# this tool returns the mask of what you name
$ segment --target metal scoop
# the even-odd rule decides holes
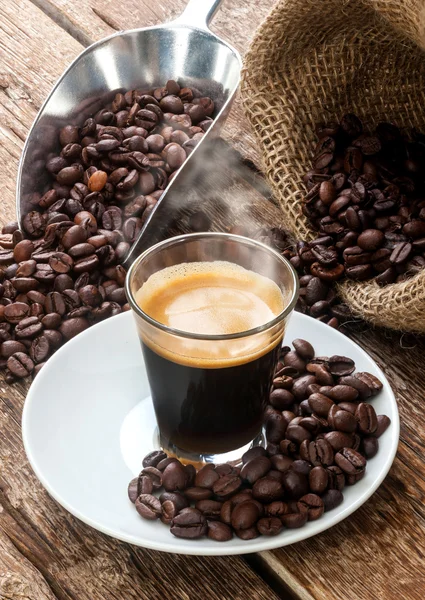
[[[47,188],[49,180],[45,167],[47,154],[58,152],[58,130],[67,124],[81,125],[88,116],[92,115],[113,99],[117,92],[138,88],[145,89],[158,87],[170,79],[180,80],[187,86],[201,90],[203,95],[211,97],[215,103],[215,114],[214,122],[197,147],[188,158],[168,185],[132,247],[124,263],[127,267],[141,251],[152,243],[152,232],[161,222],[161,216],[175,209],[168,199],[177,185],[181,186],[194,161],[194,156],[200,153],[208,140],[216,134],[227,116],[240,81],[241,59],[237,51],[209,30],[208,25],[222,0],[190,0],[181,16],[169,24],[120,32],[94,43],[78,56],[59,79],[40,110],[33,124],[24,147],[19,166],[16,201],[17,217],[20,224],[27,213],[35,208],[31,201],[34,192],[43,193]]]

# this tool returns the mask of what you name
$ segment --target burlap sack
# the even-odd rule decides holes
[[[354,112],[362,118],[366,127],[372,127],[382,120],[389,120],[401,126],[416,126],[425,132],[425,0],[280,0],[257,32],[245,60],[242,82],[242,97],[246,113],[255,130],[263,155],[265,174],[282,209],[284,225],[300,239],[309,239],[314,235],[301,211],[301,203],[305,191],[301,178],[310,167],[316,137],[314,130],[316,122],[338,119],[346,112]],[[407,281],[382,288],[372,282],[355,283],[346,281],[339,286],[339,293],[355,313],[375,324],[406,331],[425,332],[425,271]]]

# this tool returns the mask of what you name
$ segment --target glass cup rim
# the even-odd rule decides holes
[[[285,319],[291,313],[295,306],[298,297],[299,283],[295,269],[288,260],[272,248],[261,242],[239,235],[222,232],[201,232],[174,236],[157,243],[146,250],[133,262],[127,273],[125,283],[125,290],[130,306],[135,313],[151,325],[169,334],[189,339],[209,341],[218,341],[233,340],[251,336],[269,329]],[[188,332],[170,327],[154,319],[144,312],[135,301],[130,286],[130,281],[139,264],[150,255],[162,248],[186,241],[194,240],[203,238],[220,238],[241,243],[264,250],[276,258],[285,265],[292,277],[293,288],[290,300],[281,312],[271,320],[260,326],[232,334],[201,334]]]

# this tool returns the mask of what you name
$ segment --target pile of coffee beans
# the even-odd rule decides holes
[[[391,123],[380,122],[374,132],[365,132],[361,121],[355,114],[346,114],[339,123],[333,122],[317,126],[318,142],[314,151],[313,167],[304,178],[308,191],[304,201],[303,212],[318,231],[318,238],[310,243],[298,242],[293,263],[297,268],[303,268],[306,274],[327,284],[345,277],[361,281],[373,278],[380,285],[403,281],[423,268],[425,263],[425,135],[415,130],[402,131]]]
[[[94,323],[128,309],[124,288],[126,272],[121,264],[166,186],[211,125],[215,102],[194,89],[180,86],[176,81],[168,81],[164,87],[148,90],[130,90],[124,94],[118,93],[110,104],[85,121],[81,127],[71,124],[62,128],[58,134],[60,153],[46,156],[46,168],[52,181],[43,194],[34,193],[28,200],[34,208],[23,219],[24,231],[20,231],[16,222],[3,226],[0,242],[0,368],[6,369],[6,381],[11,382],[38,372],[50,355],[63,343]]]
[[[340,505],[343,500],[343,490],[346,485],[352,485],[364,477],[367,461],[377,455],[379,444],[378,439],[390,425],[390,419],[384,415],[377,415],[369,400],[380,392],[382,384],[373,374],[355,371],[354,361],[344,356],[316,357],[312,345],[303,339],[293,340],[293,351],[288,346],[282,349],[265,415],[266,447],[254,447],[245,453],[240,464],[207,464],[197,471],[192,465],[185,465],[161,451],[154,451],[145,457],[141,473],[129,483],[128,494],[140,516],[150,520],[160,520],[170,527],[171,534],[181,538],[193,539],[205,536],[217,541],[228,541],[235,535],[245,541],[262,535],[275,536],[285,529],[299,528]]]
[[[278,227],[264,228],[254,231],[239,226],[231,228],[230,232],[251,237],[271,246],[289,260],[296,270],[299,277],[299,297],[295,309],[299,312],[309,315],[343,332],[346,332],[346,323],[357,324],[361,322],[358,318],[354,317],[349,307],[339,299],[335,291],[333,282],[324,280],[309,273],[308,265],[304,265],[297,254],[297,248],[286,231]]]

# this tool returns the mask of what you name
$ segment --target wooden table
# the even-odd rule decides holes
[[[21,441],[20,420],[27,384],[8,385],[0,379],[0,600],[79,600],[258,599],[293,598],[313,600],[423,600],[425,593],[425,577],[422,566],[425,549],[424,393],[425,385],[425,345],[423,339],[365,327],[350,334],[384,369],[397,395],[402,423],[398,456],[385,482],[364,506],[341,524],[307,541],[271,552],[245,557],[201,558],[160,554],[115,541],[89,528],[67,513],[50,498],[35,478],[26,459]],[[66,66],[86,45],[116,30],[162,22],[178,15],[186,0],[128,0],[124,3],[99,0],[4,0],[0,5],[0,163],[1,222],[14,219],[14,194],[18,160],[28,129],[49,89]],[[236,171],[228,164],[223,167],[223,192],[235,201],[231,218],[238,220],[248,208],[255,221],[279,224],[279,212],[265,196],[269,195],[263,181],[252,171]],[[226,0],[214,21],[213,29],[244,53],[255,29],[273,4],[273,0]],[[237,102],[222,136],[241,154],[260,165],[255,142]]]

